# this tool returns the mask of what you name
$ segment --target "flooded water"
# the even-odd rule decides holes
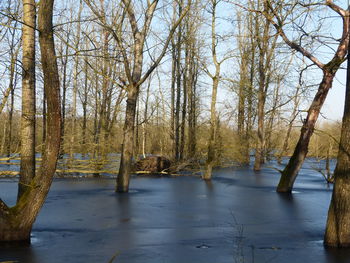
[[[114,192],[115,180],[110,178],[96,179],[55,179],[47,200],[34,226],[32,234],[32,246],[25,248],[0,248],[0,261],[15,261],[27,263],[59,263],[63,262],[84,263],[109,262],[116,255],[114,262],[135,263],[219,263],[318,262],[334,262],[341,263],[350,262],[350,254],[348,250],[325,250],[322,243],[327,213],[331,195],[331,189],[325,182],[321,174],[315,171],[316,162],[309,162],[300,173],[295,186],[295,193],[291,195],[276,194],[275,187],[279,179],[279,173],[267,165],[260,173],[254,173],[250,167],[217,169],[211,183],[207,183],[196,177],[157,178],[153,177],[132,177],[131,190],[129,194],[118,194]],[[0,184],[1,198],[11,204],[16,199],[16,179],[1,179]]]

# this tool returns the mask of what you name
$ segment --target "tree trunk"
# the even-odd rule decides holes
[[[14,86],[11,91],[11,98],[9,114],[9,120],[8,125],[9,129],[7,134],[8,138],[7,147],[7,157],[10,157],[12,149],[11,150],[12,140],[12,132],[13,120],[14,102],[14,94],[15,86]]]
[[[84,79],[84,87],[82,99],[83,116],[82,133],[82,138],[83,154],[84,157],[87,152],[88,152],[86,145],[87,140],[86,136],[87,126],[87,113],[88,93],[88,73],[89,75],[88,66],[88,62],[89,61],[85,60],[84,67],[84,75],[85,73]]]
[[[46,97],[46,93],[44,89],[43,94],[43,102],[42,119],[42,154],[45,149],[44,145],[45,145],[47,129],[47,114]]]
[[[34,0],[23,0],[23,17],[22,38],[23,53],[22,64],[23,68],[22,87],[22,106],[21,129],[21,160],[18,199],[19,199],[26,190],[30,182],[35,175],[35,114],[36,110],[35,99],[35,41],[36,15],[36,4]]]
[[[181,27],[179,27],[178,37],[176,47],[176,92],[175,113],[175,160],[178,161],[180,160],[180,118],[181,90],[181,68],[180,70],[181,64]]]
[[[142,150],[143,158],[146,158],[146,149],[147,137],[148,111],[149,98],[150,94],[151,78],[150,78],[147,86],[146,95],[145,106],[144,113],[144,117],[142,127]]]
[[[186,70],[184,75],[183,88],[183,101],[182,105],[181,124],[180,148],[179,153],[179,159],[182,161],[184,159],[185,139],[185,133],[187,106],[187,91],[188,87],[187,80],[187,70]],[[187,64],[189,64],[188,60],[189,58],[188,54],[186,54],[186,67],[187,69]]]
[[[109,41],[109,34],[110,36],[109,30],[103,29],[102,34],[103,44],[102,51],[103,55],[102,70],[102,96],[100,105],[99,122],[100,129],[99,134],[99,139],[98,141],[100,145],[100,154],[103,159],[107,158],[106,157],[107,151],[107,142],[106,140],[108,136],[107,132],[108,120],[108,91],[110,75],[109,72],[109,64],[110,66],[108,49]]]
[[[176,158],[175,151],[175,102],[175,95],[176,75],[176,55],[175,42],[173,37],[172,42],[172,61],[171,80],[171,108],[170,127],[170,135],[172,154],[172,155],[175,161]]]
[[[350,247],[350,220],[349,222],[350,214],[350,174],[349,170],[350,164],[350,159],[349,155],[350,151],[350,59],[348,56],[346,90],[344,111],[339,149],[336,168],[334,174],[335,183],[334,185],[332,197],[329,209],[324,241],[325,246],[332,247]],[[350,48],[348,52],[349,55]]]
[[[194,47],[194,43],[189,47],[191,52],[189,69],[188,92],[188,158],[192,160],[195,156],[196,152],[196,116],[196,92],[197,78],[197,74],[198,74],[196,65],[194,59],[195,54]]]
[[[122,147],[121,160],[117,181],[116,192],[128,192],[129,188],[130,175],[131,171],[132,159],[134,139],[134,127],[136,112],[136,108],[138,93],[138,89],[134,87],[130,87],[127,97],[127,102],[125,119],[124,128],[124,135]]]
[[[335,73],[327,72],[325,69],[322,81],[319,86],[318,90],[308,111],[307,117],[304,121],[299,139],[293,154],[284,170],[282,171],[280,180],[277,188],[277,192],[291,192],[293,187],[294,182],[303,163],[306,157],[310,140],[313,133],[316,122],[329,90],[332,86],[333,79]]]
[[[62,57],[61,61],[63,69],[62,75],[63,73],[62,80],[62,101],[61,105],[62,110],[61,119],[61,139],[60,148],[61,146],[60,153],[61,157],[63,157],[64,151],[64,143],[65,131],[66,111],[65,104],[66,106],[66,101],[67,81],[67,68],[68,56],[69,48],[68,50],[68,45],[66,45],[65,56]]]
[[[219,83],[219,79],[214,77],[213,82],[213,87],[212,94],[211,107],[210,128],[210,137],[208,147],[208,152],[206,164],[206,171],[204,176],[203,177],[204,180],[210,180],[212,176],[212,169],[215,164],[217,160],[217,144],[216,146],[217,140],[217,133],[218,125],[216,111],[216,107],[217,91]]]
[[[263,81],[260,85],[258,95],[258,140],[256,149],[255,154],[254,170],[258,172],[261,168],[261,165],[264,161],[265,138],[265,111],[264,109],[265,105],[266,95],[264,91],[265,89],[265,72],[264,74],[264,78],[259,81]]]
[[[248,141],[249,139],[245,131],[248,123],[247,124],[248,115],[246,111],[246,105],[248,101],[249,77],[249,72],[248,65],[252,65],[253,62],[249,60],[250,53],[254,53],[253,47],[249,41],[253,41],[253,37],[242,37],[242,35],[245,35],[246,30],[243,30],[241,27],[247,25],[247,29],[252,26],[251,19],[253,14],[249,14],[249,17],[245,19],[242,18],[242,14],[239,12],[237,12],[238,24],[237,24],[239,36],[237,38],[238,45],[240,58],[239,73],[238,91],[237,120],[237,131],[239,143],[237,146],[239,150],[240,157],[239,159],[240,163],[245,165],[249,165],[249,156]]]
[[[134,139],[133,156],[134,156],[136,160],[138,160],[139,148],[139,143],[140,145],[139,138],[139,126],[140,122],[139,118],[140,114],[140,101],[138,97],[136,105],[136,117],[135,124],[134,135]]]
[[[213,0],[211,2],[212,7],[211,12],[212,17],[211,18],[211,41],[212,57],[215,67],[215,74],[213,75],[209,74],[212,79],[212,90],[211,103],[210,114],[211,112],[210,119],[210,132],[208,146],[208,151],[206,163],[206,171],[203,177],[204,180],[211,180],[212,174],[212,167],[216,164],[217,160],[217,151],[218,147],[217,143],[218,131],[218,120],[216,110],[217,93],[219,84],[221,64],[218,60],[216,50],[217,46],[216,23],[216,8],[219,1]]]
[[[247,89],[247,64],[248,60],[246,58],[246,51],[242,49],[240,68],[240,78],[239,82],[238,101],[237,127],[237,131],[239,140],[239,144],[238,146],[240,150],[240,155],[241,155],[240,159],[242,164],[249,165],[249,151],[247,146],[248,140],[245,130],[245,122],[246,114],[245,109]],[[243,48],[245,47],[240,47]]]
[[[266,131],[265,132],[266,136],[265,143],[265,157],[267,161],[271,161],[272,152],[275,148],[275,145],[273,145],[272,138],[273,132],[273,128],[275,124],[275,117],[276,117],[279,100],[280,95],[281,79],[279,78],[278,77],[274,92],[273,100],[273,104],[271,110],[269,110],[269,116],[266,127],[267,127]]]
[[[47,123],[48,131],[46,144],[41,166],[37,174],[30,182],[27,187],[18,200],[15,207],[9,208],[0,198],[0,241],[7,242],[30,242],[30,233],[34,222],[44,202],[50,187],[55,170],[59,151],[60,137],[60,113],[59,78],[53,39],[52,20],[53,0],[41,0],[39,9],[38,22],[40,34],[39,36],[41,52],[41,58],[44,75],[44,87],[48,96],[47,102],[48,118]]]
[[[259,78],[258,101],[258,132],[257,130],[258,139],[255,154],[254,170],[258,172],[261,168],[261,164],[265,162],[266,139],[265,128],[265,106],[268,88],[269,87],[272,69],[271,61],[276,47],[277,35],[274,35],[271,43],[270,39],[272,38],[270,35],[270,21],[267,19],[265,19],[264,24],[262,35],[260,33],[261,22],[256,19],[255,24],[256,29],[255,30],[257,45],[259,52],[259,59],[258,66]],[[264,12],[268,12],[268,9],[266,3],[264,3]]]
[[[299,92],[300,88],[300,86],[298,86],[295,93],[293,101],[294,104],[291,116],[291,120],[289,122],[285,138],[284,139],[283,145],[281,150],[277,158],[278,163],[281,164],[283,155],[287,152],[288,148],[289,141],[291,132],[293,127],[293,124],[295,120],[298,115],[298,113],[297,111],[299,106],[300,100]]]
[[[99,78],[97,74],[96,73],[95,80],[95,85],[94,100],[95,98],[94,105],[95,103],[94,112],[94,122],[93,141],[94,142],[93,157],[95,159],[97,159],[99,154],[99,142],[101,126],[101,119],[99,115],[99,107],[101,107],[100,102],[99,82]],[[98,66],[98,62],[96,59],[96,66]]]

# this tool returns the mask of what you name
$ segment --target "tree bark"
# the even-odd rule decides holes
[[[122,147],[122,151],[120,167],[117,179],[117,183],[116,192],[128,192],[129,188],[130,175],[131,171],[132,159],[134,139],[134,127],[136,112],[136,107],[137,101],[138,91],[133,92],[129,92],[127,96],[127,102],[125,119],[124,128],[124,138]],[[132,87],[130,90],[134,90]]]
[[[312,135],[314,131],[315,125],[319,115],[321,109],[327,96],[329,90],[332,86],[333,79],[336,73],[329,72],[324,69],[324,75],[322,81],[319,86],[318,90],[308,111],[307,117],[304,121],[299,139],[294,151],[287,165],[283,171],[282,170],[280,181],[277,188],[277,192],[291,192],[296,178],[301,167],[306,157],[308,150],[309,143]]]
[[[35,97],[35,39],[36,17],[36,5],[35,0],[23,0],[23,17],[22,38],[23,55],[22,62],[23,69],[22,86],[22,106],[21,129],[21,161],[19,185],[18,200],[26,190],[30,182],[35,175],[35,114],[36,110]]]
[[[325,246],[332,247],[350,247],[350,220],[349,222],[350,214],[350,169],[349,171],[350,163],[350,59],[348,56],[347,73],[346,90],[344,112],[342,122],[342,127],[336,168],[334,172],[335,183],[334,185],[332,197],[329,209],[324,241]],[[349,55],[350,48],[348,52]]]
[[[218,78],[214,78],[213,81],[212,95],[211,104],[210,130],[210,137],[208,147],[208,151],[206,165],[206,170],[205,174],[203,178],[205,180],[210,180],[212,176],[212,170],[217,160],[217,132],[218,126],[216,110],[217,89],[218,89],[219,82]]]
[[[240,66],[239,78],[238,101],[237,126],[237,130],[239,141],[239,145],[236,146],[240,149],[240,162],[245,165],[249,165],[249,150],[247,146],[249,138],[247,138],[245,130],[245,120],[247,116],[245,106],[247,102],[247,86],[249,85],[248,80],[248,71],[247,67],[248,61],[248,51],[240,41]]]
[[[30,233],[34,222],[44,202],[50,187],[56,167],[59,150],[60,140],[60,100],[59,91],[60,89],[58,71],[54,46],[52,23],[53,0],[41,0],[40,5],[38,19],[39,36],[41,52],[41,58],[44,75],[44,88],[48,96],[47,101],[47,105],[48,117],[47,121],[48,131],[44,154],[42,158],[41,166],[35,177],[29,182],[28,186],[22,194],[14,207],[10,208],[0,199],[0,241],[5,242],[30,242]]]

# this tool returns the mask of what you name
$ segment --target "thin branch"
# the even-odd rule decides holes
[[[181,15],[178,19],[173,25],[171,29],[167,39],[163,47],[162,51],[158,57],[145,74],[137,84],[138,85],[140,85],[146,80],[156,67],[157,67],[164,56],[168,48],[168,46],[176,30],[176,29],[180,24],[185,16],[186,16],[190,9],[191,3],[191,1],[190,0],[188,4]]]

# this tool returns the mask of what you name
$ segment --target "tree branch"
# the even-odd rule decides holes
[[[326,1],[325,5],[329,7],[334,11],[340,15],[340,16],[344,17],[348,15],[348,11],[347,11],[343,9],[337,5],[331,0],[326,0]]]
[[[186,16],[190,9],[191,4],[191,0],[190,0],[188,4],[184,10],[181,15],[178,19],[173,25],[166,40],[160,55],[158,57],[150,67],[148,70],[140,80],[137,84],[137,85],[141,85],[149,76],[159,64],[166,52],[169,44],[176,30],[176,29],[180,24],[185,16]]]

